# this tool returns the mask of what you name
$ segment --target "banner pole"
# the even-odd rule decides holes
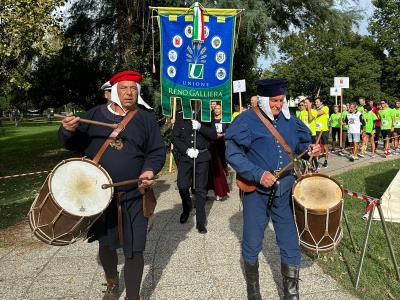
[[[172,142],[171,141],[170,149],[169,166],[169,173],[173,172],[172,171],[173,156],[173,152],[174,146]],[[173,107],[172,120],[174,120],[175,122],[176,114],[176,97],[174,97],[173,100]],[[172,125],[172,129],[174,126],[174,122]]]

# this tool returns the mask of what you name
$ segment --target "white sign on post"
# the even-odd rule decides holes
[[[236,80],[238,81],[233,81],[233,93],[247,92],[246,91],[246,84],[245,80]]]
[[[341,96],[341,88],[331,87],[330,90],[330,96]]]
[[[349,88],[349,77],[335,77],[334,80],[334,87],[337,88]]]

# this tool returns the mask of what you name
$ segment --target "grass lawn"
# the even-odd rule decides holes
[[[63,150],[62,146],[58,144],[57,135],[59,124],[55,123],[49,124],[41,124],[26,122],[17,127],[8,122],[1,127],[0,142],[0,176],[11,175],[32,172],[50,170],[60,161],[72,155],[70,152]],[[37,192],[45,180],[47,174],[7,179],[0,179],[0,216],[0,229],[14,224],[24,218],[29,210],[31,204]]]
[[[373,221],[358,290],[355,291],[352,284],[355,279],[363,241],[366,223],[362,218],[365,210],[365,202],[348,197],[345,197],[345,210],[349,219],[350,226],[357,245],[357,253],[353,252],[350,240],[346,229],[344,228],[344,237],[338,248],[335,252],[320,256],[319,263],[325,271],[338,281],[343,286],[362,299],[400,299],[400,282],[397,281],[389,251],[380,221]],[[388,161],[345,173],[336,177],[344,186],[350,190],[363,193],[375,197],[380,198],[400,168],[400,159],[392,161]],[[388,228],[397,260],[398,264],[400,261],[400,224],[392,223],[387,223]]]
[[[59,124],[55,123],[50,124],[42,123],[22,122],[19,127],[15,127],[13,122],[3,122],[3,126],[0,129],[0,177],[8,175],[51,170],[60,162],[64,159],[78,156],[69,151],[65,150],[58,142],[57,135]],[[36,194],[46,179],[47,173],[42,174],[8,179],[0,179],[0,229],[13,225],[24,218],[27,214]],[[169,155],[161,173],[168,173],[169,161]],[[173,161],[173,171],[177,169]]]

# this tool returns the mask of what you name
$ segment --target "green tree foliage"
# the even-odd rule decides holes
[[[381,60],[384,54],[372,39],[352,32],[352,27],[354,23],[354,15],[337,12],[335,16],[317,24],[303,31],[293,33],[283,39],[279,46],[282,57],[281,61],[273,66],[273,75],[278,76],[284,76],[289,78],[290,93],[294,96],[300,95],[315,96],[329,96],[330,89],[333,85],[333,77],[338,76],[350,76],[350,89],[344,91],[344,95],[347,99],[362,96],[378,98],[382,96],[380,84],[381,72]]]
[[[396,97],[396,98],[400,98],[400,21],[400,1],[396,0],[373,0],[372,2],[375,7],[374,15],[371,19],[369,26],[369,30],[380,46],[385,50],[386,56],[383,61],[383,69],[382,84],[384,89],[387,93]]]
[[[26,90],[30,88],[30,72],[35,66],[34,60],[38,55],[42,56],[50,54],[55,50],[52,39],[60,33],[58,22],[60,19],[60,15],[55,9],[64,4],[64,0],[38,0],[34,1],[26,0],[0,0],[0,89],[0,96],[5,94],[14,88],[17,88]]]
[[[128,68],[134,69],[144,74],[145,80],[142,85],[145,99],[155,107],[159,106],[159,34],[156,20],[154,20],[155,59],[156,73],[152,74],[152,30],[149,6],[173,6],[189,7],[192,1],[147,1],[103,0],[99,1],[89,0],[76,0],[68,12],[64,46],[58,57],[42,59],[36,74],[37,84],[34,89],[34,95],[41,107],[61,105],[70,101],[87,108],[104,100],[97,90],[113,73]],[[234,61],[234,79],[246,79],[250,84],[250,94],[254,88],[254,82],[262,73],[257,67],[257,57],[268,54],[270,45],[290,28],[304,28],[320,20],[326,19],[333,11],[334,0],[272,1],[248,0],[250,1],[219,1],[201,2],[205,7],[244,8],[245,12],[240,21],[240,33]],[[73,83],[79,79],[82,83]]]

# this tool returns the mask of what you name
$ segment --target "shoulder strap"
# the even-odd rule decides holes
[[[268,129],[271,133],[276,139],[283,148],[289,157],[292,163],[295,170],[297,177],[300,174],[291,149],[287,144],[284,139],[275,128],[262,114],[258,106],[252,107],[254,111],[263,123]]]
[[[291,160],[293,160],[293,156],[291,148],[288,146],[284,139],[275,128],[262,114],[258,106],[256,106],[252,108],[254,111],[263,123],[268,129],[275,138],[276,138],[279,143],[283,147],[285,152],[287,153]]]
[[[122,130],[124,130],[129,121],[133,119],[133,118],[136,114],[138,110],[138,109],[133,110],[135,111],[129,111],[118,125],[118,126],[109,136],[105,141],[93,159],[93,161],[97,164],[104,153],[108,146],[119,134]]]

